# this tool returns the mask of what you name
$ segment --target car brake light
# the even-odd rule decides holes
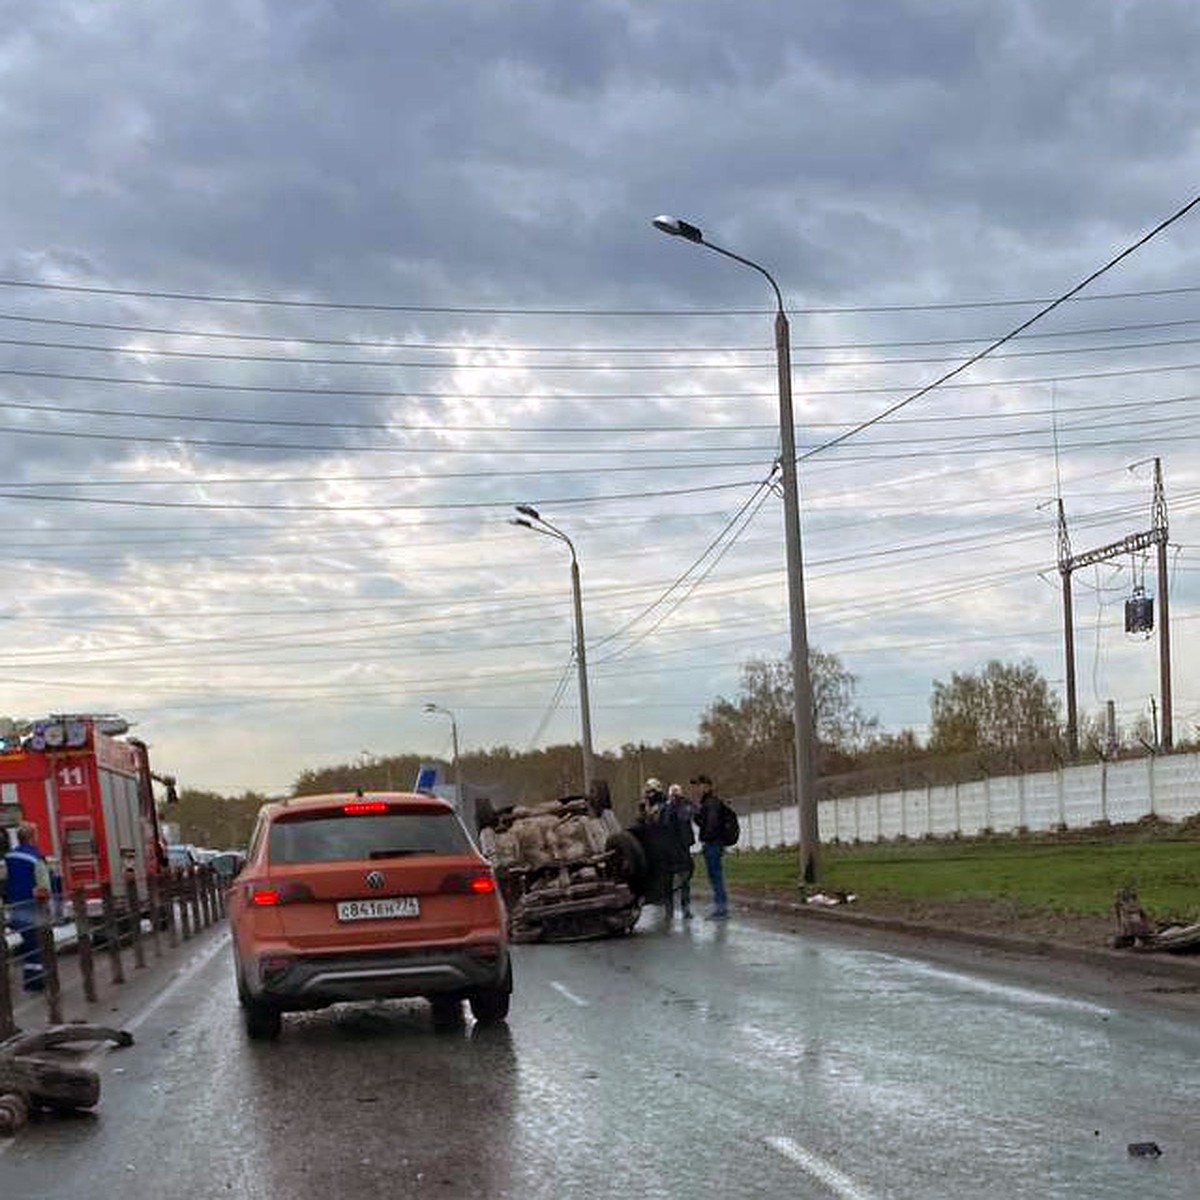
[[[473,873],[451,873],[444,878],[439,889],[442,893],[486,895],[496,892],[496,883],[493,875],[489,872],[477,872]]]
[[[356,815],[380,813],[387,813],[390,805],[383,801],[354,801],[343,804],[343,812],[348,815]]]
[[[250,892],[250,902],[257,906],[275,906],[312,900],[314,895],[306,883],[290,882],[271,887],[251,887]]]

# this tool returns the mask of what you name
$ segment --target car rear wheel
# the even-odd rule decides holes
[[[244,1019],[247,1036],[252,1040],[261,1041],[276,1040],[280,1035],[282,1027],[282,1013],[278,1009],[247,997],[244,1004]]]
[[[495,988],[480,989],[470,995],[469,1002],[472,1014],[476,1021],[483,1025],[496,1024],[505,1021],[509,1012],[512,988],[511,964],[502,983]]]
[[[461,997],[454,995],[439,995],[430,998],[433,1025],[435,1029],[443,1030],[456,1028],[463,1023],[463,1014]]]

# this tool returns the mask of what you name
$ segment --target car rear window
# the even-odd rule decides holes
[[[471,844],[461,824],[451,812],[393,812],[377,815],[354,815],[337,813],[276,820],[269,831],[268,858],[275,863],[294,863],[396,858],[417,854],[456,855],[471,852]]]

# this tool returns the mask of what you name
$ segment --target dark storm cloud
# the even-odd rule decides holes
[[[24,151],[10,204],[35,242],[99,256],[100,273],[189,284],[272,279],[274,286],[359,298],[514,297],[586,306],[670,280],[712,299],[745,294],[738,282],[652,244],[645,221],[661,207],[682,207],[752,253],[767,248],[806,294],[833,297],[904,281],[942,245],[951,257],[986,224],[979,256],[994,256],[1005,230],[1052,240],[1087,212],[1133,223],[1175,199],[1130,180],[1129,171],[1177,153],[1190,125],[1179,113],[1199,17],[1191,4],[1156,5],[1154,22],[1139,20],[1129,4],[999,5],[982,11],[949,4],[489,4],[355,4],[223,4],[189,8],[160,23],[143,5],[38,6],[9,57],[10,150]],[[923,234],[936,210],[939,239]]]

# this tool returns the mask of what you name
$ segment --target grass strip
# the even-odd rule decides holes
[[[1104,840],[1055,844],[990,839],[978,842],[894,843],[856,847],[823,847],[820,862],[820,884],[824,887],[857,894],[862,899],[878,898],[944,904],[972,901],[1002,902],[1026,911],[1109,916],[1117,890],[1132,886],[1153,919],[1181,923],[1200,922],[1200,843],[1185,841]],[[726,856],[725,875],[731,886],[797,893],[799,882],[797,852],[793,849],[739,852]]]

